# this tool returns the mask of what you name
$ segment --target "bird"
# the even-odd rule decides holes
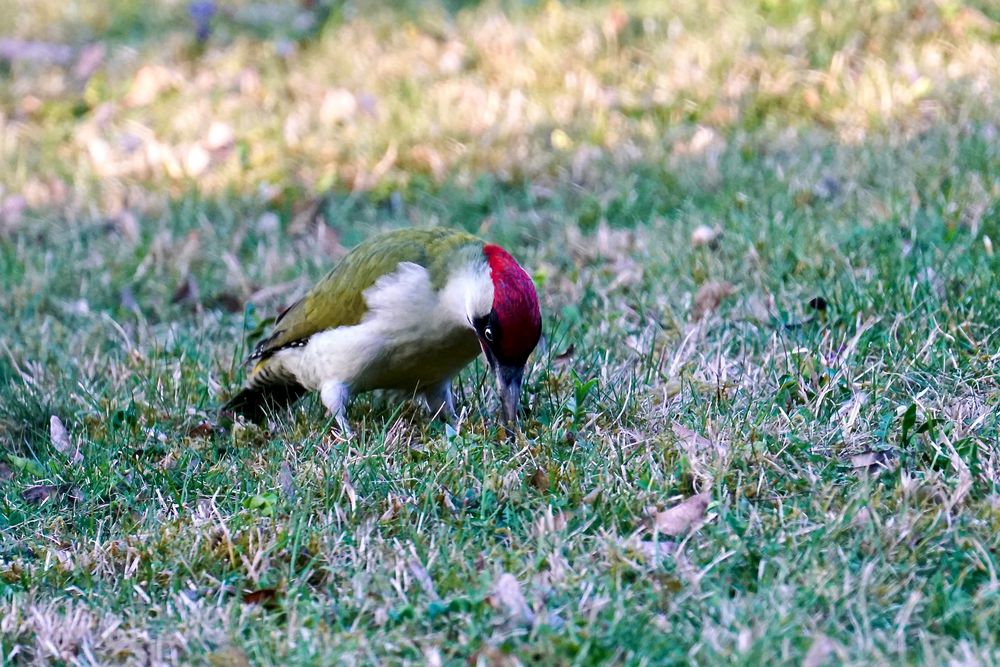
[[[457,418],[452,390],[452,379],[482,352],[494,376],[504,422],[516,424],[526,363],[541,337],[541,314],[537,291],[531,278],[507,250],[462,231],[443,228],[397,230],[379,234],[356,246],[302,297],[276,317],[271,333],[257,344],[245,363],[249,368],[244,386],[222,408],[222,413],[258,422],[314,391],[346,437],[352,435],[346,412],[351,397],[375,389],[400,389],[422,398],[431,415],[442,415],[453,422]]]

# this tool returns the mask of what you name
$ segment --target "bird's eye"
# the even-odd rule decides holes
[[[488,326],[484,330],[484,336],[487,341],[491,343],[494,342],[494,337],[492,327]]]

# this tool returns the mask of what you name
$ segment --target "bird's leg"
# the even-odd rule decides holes
[[[353,433],[347,421],[346,410],[350,395],[349,387],[345,383],[337,381],[327,381],[322,384],[320,391],[321,400],[332,416],[334,416],[344,438],[351,438]]]
[[[447,378],[431,386],[422,392],[424,400],[428,409],[432,416],[439,416],[445,419],[454,426],[457,419],[451,387],[451,378]]]

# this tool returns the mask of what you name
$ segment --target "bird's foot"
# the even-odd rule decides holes
[[[347,384],[337,381],[328,381],[322,384],[320,391],[321,400],[330,413],[335,418],[340,438],[345,441],[353,439],[354,434],[347,421],[346,410],[350,395],[350,390]]]
[[[427,409],[433,418],[440,418],[457,429],[458,420],[451,388],[451,379],[449,378],[429,387],[422,395]]]
[[[354,439],[354,433],[349,424],[344,413],[343,412],[335,417],[338,431],[339,429],[339,436],[345,441]]]

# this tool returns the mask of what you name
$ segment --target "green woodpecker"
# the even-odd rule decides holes
[[[258,343],[247,362],[252,364],[245,387],[224,406],[223,411],[259,422],[268,411],[293,403],[309,391],[316,391],[343,431],[349,433],[345,410],[351,395],[375,389],[397,389],[421,395],[432,413],[455,417],[451,386],[453,377],[482,351],[495,376],[503,414],[510,423],[516,420],[525,363],[540,338],[541,320],[536,290],[529,276],[507,251],[462,232],[440,229],[394,231],[379,235],[357,246],[303,297],[278,316],[270,336]]]

